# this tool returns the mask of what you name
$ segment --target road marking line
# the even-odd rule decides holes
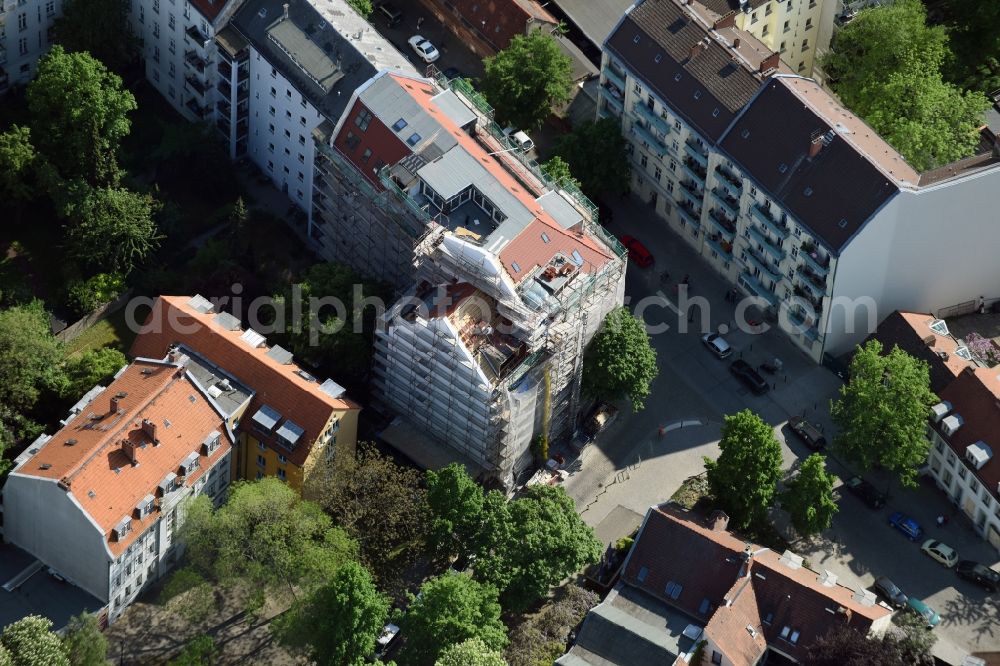
[[[677,306],[672,303],[670,299],[666,296],[662,290],[658,290],[656,293],[658,297],[662,298],[666,303],[666,304],[675,314],[680,315],[681,313]]]

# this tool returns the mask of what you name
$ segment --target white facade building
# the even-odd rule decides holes
[[[63,428],[51,436],[42,435],[18,460],[3,489],[4,539],[22,548],[65,579],[107,604],[108,618],[113,623],[146,585],[168,573],[180,554],[173,537],[181,519],[177,509],[182,499],[205,492],[218,504],[224,499],[230,482],[233,435],[228,426],[227,414],[195,377],[202,373],[193,366],[198,361],[182,357],[164,361],[138,359],[122,370],[106,389],[92,391],[74,407]],[[250,397],[236,384],[236,393]]]
[[[55,19],[61,14],[62,0],[0,0],[0,94],[4,93],[13,85],[26,85],[34,76],[38,59],[47,52],[52,44],[51,28]]]

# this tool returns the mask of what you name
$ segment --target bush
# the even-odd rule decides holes
[[[627,536],[621,538],[616,541],[615,545],[615,549],[620,553],[624,553],[629,551],[632,547],[634,540],[632,537]]]
[[[86,280],[76,280],[70,283],[67,294],[67,304],[74,313],[80,317],[86,316],[102,305],[111,301],[118,297],[124,288],[124,279],[119,273],[99,273]]]

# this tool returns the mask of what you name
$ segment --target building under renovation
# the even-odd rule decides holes
[[[530,465],[532,439],[544,433],[551,439],[571,433],[579,406],[583,351],[608,312],[623,302],[625,258],[621,246],[597,225],[593,205],[579,193],[551,183],[506,140],[492,121],[491,111],[469,88],[445,86],[443,82],[385,72],[361,87],[341,121],[324,136],[318,133],[317,199],[310,234],[330,249],[331,257],[350,262],[363,271],[409,287],[403,297],[384,315],[384,328],[376,335],[375,388],[382,403],[405,418],[438,447],[510,489],[518,473]],[[413,438],[393,442],[419,462],[423,457]]]

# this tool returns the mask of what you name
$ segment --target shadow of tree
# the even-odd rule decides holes
[[[941,622],[945,625],[965,626],[971,628],[975,636],[979,639],[995,638],[1000,632],[1000,600],[990,598],[981,590],[963,582],[959,584],[962,588],[959,595],[948,601],[943,608],[936,609],[941,616]]]

